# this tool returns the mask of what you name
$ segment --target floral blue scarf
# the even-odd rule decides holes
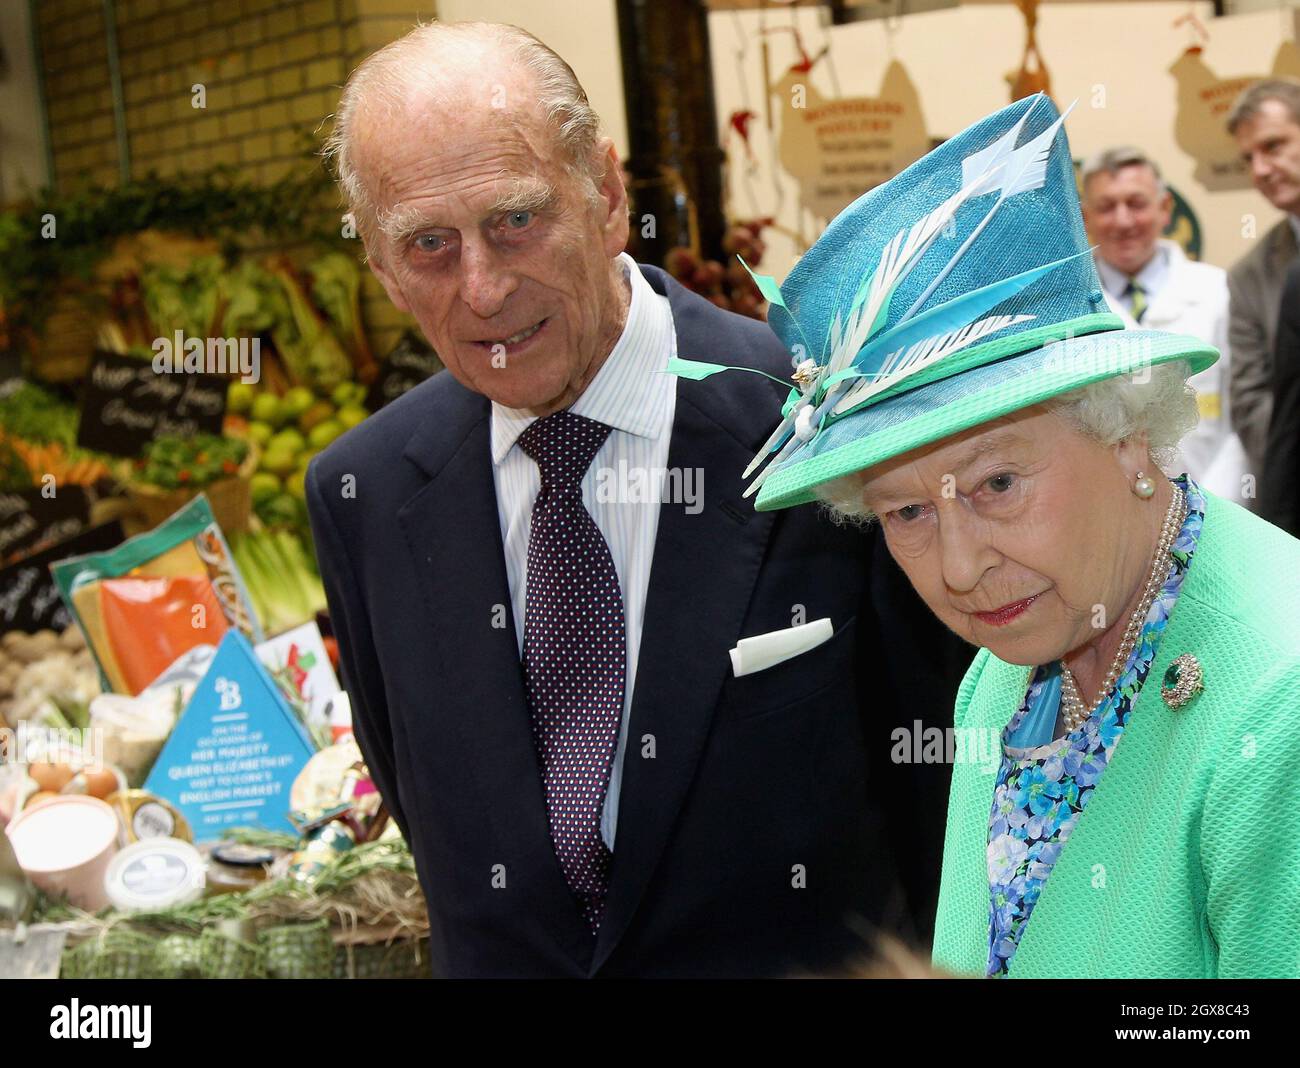
[[[990,888],[990,919],[987,973],[991,978],[1005,976],[1028,919],[1063,848],[1112,757],[1133,706],[1149,672],[1196,547],[1204,519],[1205,499],[1200,489],[1186,474],[1172,481],[1187,494],[1187,514],[1173,544],[1169,574],[1148,613],[1139,638],[1111,693],[1083,724],[1065,737],[1029,748],[1016,747],[1011,741],[1024,742],[1026,721],[1054,724],[1060,696],[1060,662],[1034,668],[1024,701],[1003,732],[1003,755],[996,782],[988,835],[987,859]]]

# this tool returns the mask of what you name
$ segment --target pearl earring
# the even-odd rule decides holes
[[[1143,472],[1139,471],[1136,476],[1132,491],[1139,497],[1145,499],[1151,498],[1155,493],[1155,482]]]

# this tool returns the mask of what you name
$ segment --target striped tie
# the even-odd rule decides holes
[[[1124,295],[1130,298],[1130,310],[1135,321],[1140,323],[1148,307],[1147,293],[1145,289],[1138,281],[1136,277],[1131,277]]]

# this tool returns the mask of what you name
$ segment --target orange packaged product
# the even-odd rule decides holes
[[[199,496],[156,528],[127,541],[111,551],[70,558],[51,566],[55,581],[81,627],[98,664],[108,690],[134,696],[143,690],[181,655],[200,644],[216,646],[231,626],[241,631],[253,644],[263,640],[244,583],[205,497]]]
[[[183,653],[198,643],[217,645],[229,627],[211,584],[206,577],[189,576],[172,578],[152,577],[105,579],[98,584],[101,617],[128,692],[135,695],[145,688]]]

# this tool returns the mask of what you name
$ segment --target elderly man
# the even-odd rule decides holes
[[[1228,345],[1228,293],[1225,273],[1221,268],[1189,260],[1178,243],[1161,237],[1172,217],[1173,201],[1155,162],[1135,147],[1125,146],[1104,150],[1083,162],[1081,205],[1090,240],[1096,245],[1094,257],[1110,307],[1130,325],[1195,336],[1215,346],[1223,354],[1218,362],[1188,380],[1197,393],[1200,423],[1181,441],[1174,474],[1189,472],[1197,482],[1217,494],[1250,506],[1254,498],[1242,495],[1246,456],[1237,435],[1233,432],[1226,395],[1231,354]]]
[[[1300,247],[1300,83],[1289,79],[1268,79],[1253,84],[1239,95],[1228,115],[1228,129],[1236,139],[1256,189],[1287,217],[1268,230],[1245,256],[1230,269],[1228,280],[1230,295],[1230,343],[1233,355],[1230,389],[1233,424],[1246,448],[1252,471],[1260,476],[1260,497],[1267,496],[1266,445],[1273,402],[1273,355],[1285,273]]]
[[[431,23],[365,60],[343,90],[330,147],[374,271],[395,304],[412,315],[447,367],[322,452],[306,480],[312,523],[360,743],[382,794],[412,848],[429,905],[434,974],[464,976],[760,976],[829,969],[863,949],[862,934],[906,925],[900,878],[924,927],[936,895],[944,771],[889,763],[891,728],[946,716],[969,650],[924,620],[872,538],[802,510],[772,521],[743,499],[742,471],[765,437],[784,393],[760,375],[682,383],[662,371],[672,354],[743,363],[785,377],[792,363],[765,325],[724,312],[622,254],[630,223],[618,160],[570,67],[535,38],[510,26]],[[729,652],[740,640],[808,623],[816,637],[753,673],[736,673]],[[917,792],[890,779],[919,770],[934,780]],[[907,806],[887,828],[880,808]]]

